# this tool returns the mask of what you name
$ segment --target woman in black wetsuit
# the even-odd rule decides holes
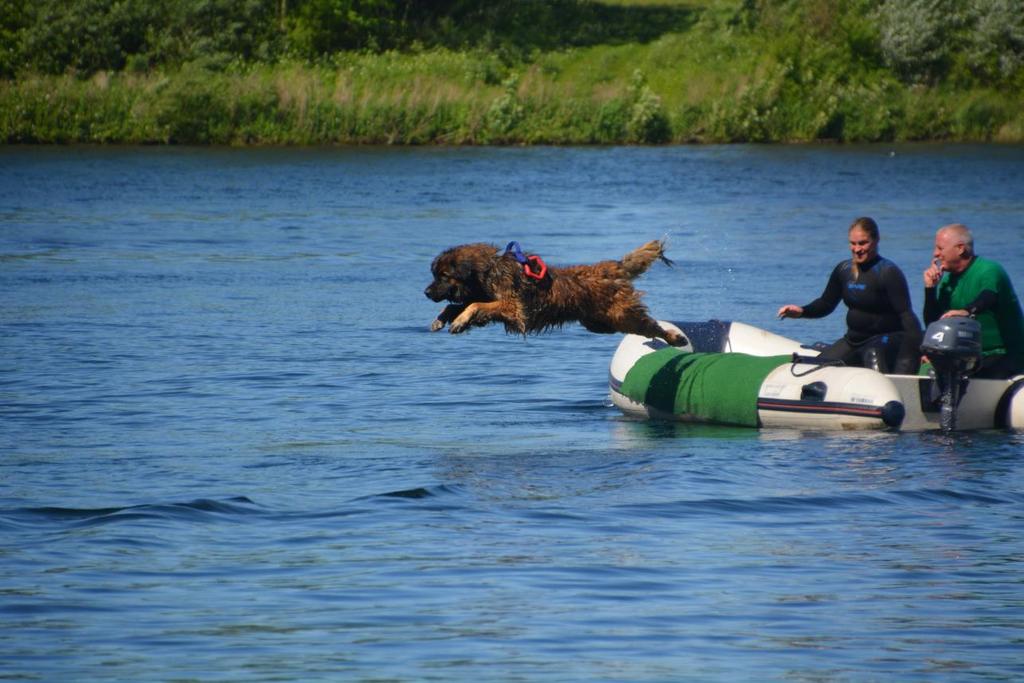
[[[789,304],[781,307],[778,312],[779,318],[820,318],[832,313],[841,299],[847,306],[847,332],[843,337],[821,352],[819,358],[826,360],[840,360],[847,365],[869,367],[880,371],[901,374],[916,374],[919,366],[922,331],[919,320],[913,312],[906,280],[901,270],[894,263],[879,255],[878,248],[880,237],[878,227],[873,218],[863,217],[854,221],[848,232],[852,258],[839,263],[834,269],[821,296],[805,306]]]

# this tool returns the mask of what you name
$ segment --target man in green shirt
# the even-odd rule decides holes
[[[979,322],[982,332],[982,364],[975,376],[986,378],[1007,378],[1024,372],[1024,314],[1008,275],[999,263],[975,255],[972,233],[964,224],[950,224],[937,231],[932,265],[923,273],[925,287],[924,320],[926,325],[940,318],[956,316],[972,316]]]

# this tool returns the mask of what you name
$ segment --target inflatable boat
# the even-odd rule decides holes
[[[664,327],[681,332],[688,343],[675,348],[660,340],[626,334],[616,349],[609,368],[610,399],[627,416],[760,427],[780,427],[831,430],[881,429],[906,431],[1000,429],[1024,429],[1024,375],[1004,380],[970,378],[970,373],[980,354],[980,336],[973,330],[929,331],[939,345],[928,352],[931,359],[950,358],[948,366],[936,360],[934,373],[919,376],[886,374],[867,368],[849,367],[817,361],[818,349],[745,323],[712,320],[705,322],[659,322]]]

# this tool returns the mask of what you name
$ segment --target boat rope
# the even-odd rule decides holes
[[[845,366],[844,362],[840,360],[823,360],[816,357],[807,356],[803,356],[797,353],[793,353],[790,369],[792,376],[797,377],[804,377],[827,367],[836,367]],[[808,370],[801,373],[797,373],[796,368],[796,364],[806,364],[814,366]]]

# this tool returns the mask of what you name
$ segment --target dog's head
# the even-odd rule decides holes
[[[425,295],[432,300],[438,302],[445,300],[455,303],[467,303],[486,300],[482,287],[481,276],[494,260],[499,250],[496,246],[487,244],[470,244],[451,248],[437,256],[432,263],[431,268],[434,279],[425,289]]]

